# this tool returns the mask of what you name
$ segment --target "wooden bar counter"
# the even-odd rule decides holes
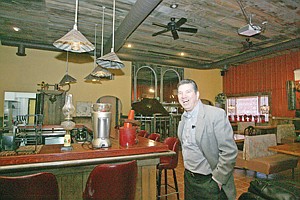
[[[85,144],[72,144],[73,150],[71,151],[61,151],[62,145],[43,145],[39,153],[35,154],[26,155],[4,156],[0,157],[0,175],[15,176],[35,173],[40,172],[50,172],[56,175],[58,181],[60,192],[60,199],[67,200],[82,199],[82,194],[84,190],[87,179],[92,169],[97,165],[105,163],[115,163],[124,162],[132,160],[137,160],[138,166],[138,173],[136,195],[135,200],[156,199],[156,166],[159,162],[159,157],[164,156],[170,156],[175,154],[175,152],[169,151],[167,145],[147,139],[148,138],[138,137],[138,143],[132,146],[127,148],[119,146],[118,140],[111,138],[112,146],[108,148],[96,149],[91,149],[91,145]],[[98,180],[102,182],[106,180]]]

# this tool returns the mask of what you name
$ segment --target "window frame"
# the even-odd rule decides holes
[[[236,115],[238,116],[243,115],[247,114],[248,113],[242,114],[237,114],[238,112],[236,107],[237,105],[237,100],[235,99],[242,98],[253,97],[257,97],[258,99],[257,107],[256,108],[258,112],[256,115],[260,116],[263,115],[266,123],[270,121],[271,111],[271,94],[267,92],[263,93],[258,93],[234,95],[228,95],[226,99],[226,111],[229,118],[233,121],[234,121],[233,116]],[[268,106],[268,110],[269,109],[268,113],[263,113],[261,110],[261,108],[263,104],[267,104],[265,105]],[[234,108],[235,106],[234,112],[232,112],[228,109],[230,109],[230,103],[232,104],[233,101],[234,103]],[[252,116],[252,121],[254,121],[254,116]],[[240,121],[239,117],[238,117],[238,121]],[[243,117],[242,121],[245,121]],[[258,122],[261,122],[259,119]]]

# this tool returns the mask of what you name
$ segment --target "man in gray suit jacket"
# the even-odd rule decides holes
[[[185,111],[182,116],[178,128],[178,137],[181,142],[183,158],[185,170],[184,174],[185,188],[185,200],[197,200],[208,199],[212,200],[217,199],[225,199],[234,200],[236,196],[236,191],[234,181],[233,172],[238,151],[233,136],[233,131],[229,121],[224,110],[219,108],[203,104],[199,99],[199,93],[197,85],[193,80],[186,79],[179,82],[178,87],[178,99]]]

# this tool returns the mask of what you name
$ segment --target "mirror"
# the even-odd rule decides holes
[[[162,66],[154,65],[146,65],[135,63],[132,67],[132,102],[140,101],[144,98],[148,98],[152,99],[154,98],[159,99],[160,103],[167,104],[171,103],[172,104],[177,104],[177,85],[179,81],[183,78],[184,72],[184,68],[179,68]]]
[[[177,92],[177,84],[178,84],[180,80],[180,76],[177,71],[176,71],[173,69],[167,69],[163,74],[163,90],[162,88],[163,93],[163,97],[162,102],[167,103],[178,103]]]
[[[136,78],[136,97],[137,101],[141,101],[144,98],[156,98],[157,96],[157,75],[153,69],[151,67],[147,66],[143,66],[137,70],[135,78]]]
[[[22,92],[5,92],[4,95],[4,112],[3,123],[3,127],[11,127],[13,124],[13,122],[17,115],[28,115],[35,114],[36,98],[36,93]],[[30,119],[33,120],[35,119]]]

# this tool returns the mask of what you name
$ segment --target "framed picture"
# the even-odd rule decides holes
[[[90,117],[91,115],[91,110],[92,102],[82,102],[78,101],[77,103],[76,101],[76,116],[86,116]]]

